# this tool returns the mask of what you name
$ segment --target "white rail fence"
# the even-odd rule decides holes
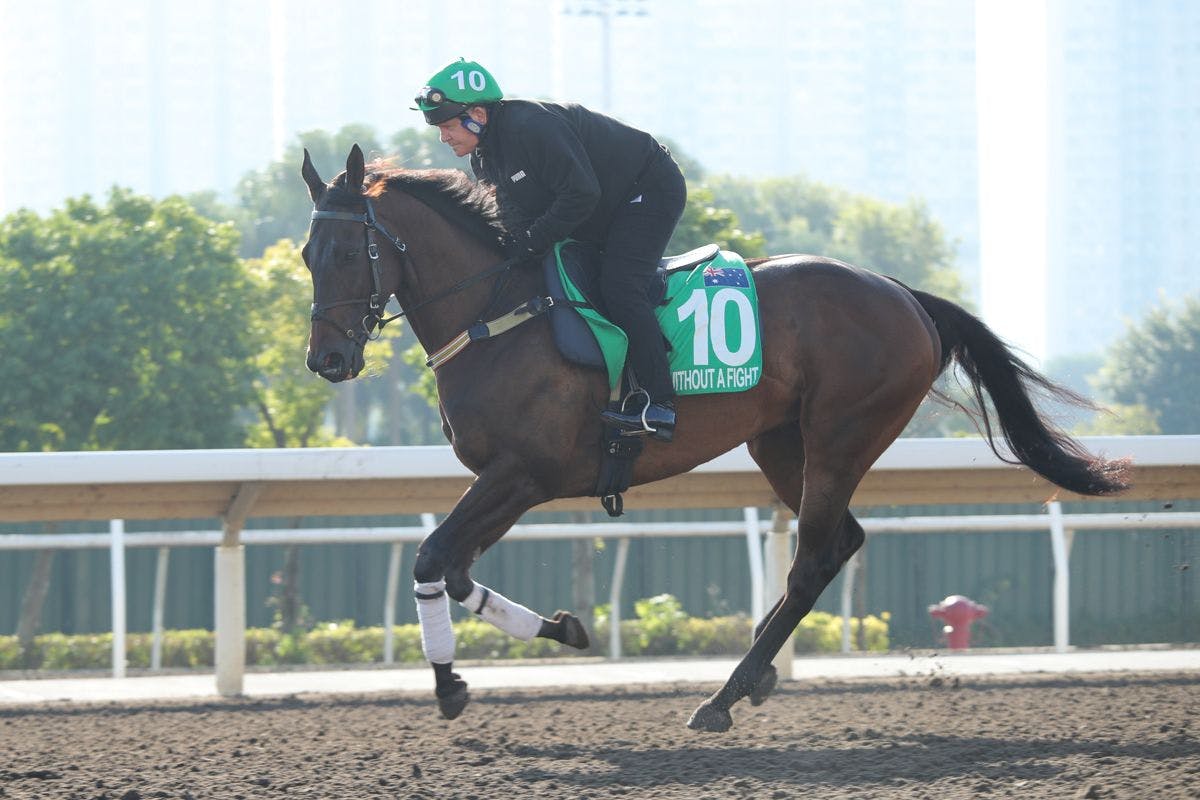
[[[776,511],[772,520],[761,520],[758,508],[744,508],[743,522],[571,523],[517,525],[506,537],[513,540],[617,539],[610,593],[611,616],[609,658],[620,658],[620,603],[629,544],[633,538],[745,536],[751,585],[750,607],[755,620],[761,619],[770,601],[782,593],[793,549],[795,521],[787,511]],[[1058,653],[1069,649],[1069,556],[1075,532],[1097,530],[1171,529],[1200,527],[1200,512],[1063,513],[1059,502],[1050,502],[1045,514],[952,516],[872,517],[859,518],[868,535],[941,532],[1048,531],[1054,567],[1053,603],[1054,645]],[[169,547],[215,546],[218,561],[232,549],[221,547],[224,535],[220,530],[168,532],[125,533],[123,520],[111,520],[109,533],[0,535],[0,550],[109,548],[113,635],[112,676],[124,678],[126,641],[125,549],[136,547],[158,547],[152,615],[153,628],[151,669],[161,668],[163,622]],[[433,514],[423,514],[421,526],[358,528],[251,529],[241,531],[242,545],[391,543],[383,612],[385,664],[394,661],[393,630],[397,597],[404,578],[399,572],[403,545],[421,541],[436,524]],[[232,619],[234,632],[244,631],[244,580],[234,580],[241,593],[218,590],[215,613],[218,643],[230,632],[224,629]],[[851,651],[851,601],[857,577],[857,556],[846,565],[840,601],[843,622],[842,651]],[[220,694],[240,694],[243,666],[235,662],[232,666],[217,664],[217,681]],[[776,663],[785,677],[791,675],[791,647],[785,647]],[[240,557],[235,565],[219,565],[218,575],[242,569]]]

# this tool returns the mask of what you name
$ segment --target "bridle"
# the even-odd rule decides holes
[[[330,309],[348,305],[366,304],[368,309],[361,322],[362,332],[357,332],[352,329],[344,330],[345,335],[361,347],[365,347],[366,342],[377,339],[386,325],[404,315],[404,311],[389,317],[383,316],[383,308],[389,298],[383,297],[381,269],[379,262],[379,248],[375,236],[377,232],[390,242],[403,257],[407,254],[407,244],[389,232],[377,221],[370,198],[365,198],[365,213],[318,210],[314,209],[310,220],[338,220],[364,223],[369,267],[373,283],[373,292],[366,298],[342,300],[320,305],[312,303],[311,321],[323,321],[341,330],[337,323],[324,313]]]
[[[324,313],[330,309],[348,305],[366,304],[368,310],[361,320],[362,332],[344,329],[345,336],[361,347],[378,338],[386,325],[427,305],[450,296],[485,278],[505,271],[521,261],[517,258],[507,259],[448,288],[392,316],[383,316],[383,309],[389,297],[383,297],[381,269],[376,233],[381,235],[397,249],[403,259],[408,257],[408,245],[390,232],[376,219],[371,198],[364,196],[365,213],[356,213],[313,209],[311,220],[337,220],[364,223],[369,267],[373,284],[373,292],[366,298],[343,300],[322,304],[312,303],[311,320],[325,322],[341,330],[340,326]]]

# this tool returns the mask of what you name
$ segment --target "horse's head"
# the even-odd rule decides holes
[[[310,369],[333,383],[356,377],[363,368],[365,343],[376,337],[384,319],[384,307],[397,288],[405,245],[377,222],[373,200],[363,192],[365,169],[363,153],[356,143],[348,154],[345,172],[328,185],[320,177],[305,149],[302,173],[314,205],[308,241],[301,252],[312,277],[314,290],[307,364]]]

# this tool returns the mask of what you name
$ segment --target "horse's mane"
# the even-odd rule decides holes
[[[393,189],[402,191],[428,206],[450,222],[488,246],[495,247],[506,232],[501,222],[493,188],[473,181],[463,172],[455,169],[434,169],[414,170],[399,168],[391,168],[370,172],[364,182],[364,194],[374,197]]]

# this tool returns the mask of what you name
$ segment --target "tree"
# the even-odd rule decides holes
[[[721,248],[737,252],[746,259],[764,254],[763,237],[758,234],[744,232],[739,226],[737,215],[728,208],[717,207],[712,190],[701,186],[694,188],[689,188],[687,202],[681,219],[668,245],[668,254],[678,254],[715,241]]]
[[[1167,304],[1152,310],[1138,323],[1130,326],[1124,335],[1109,348],[1096,382],[1106,399],[1127,406],[1139,406],[1150,411],[1162,434],[1187,434],[1200,432],[1200,295],[1190,295],[1176,305]],[[1127,412],[1129,417],[1136,418],[1133,412]]]
[[[855,198],[841,207],[834,222],[828,255],[888,275],[917,288],[961,302],[965,296],[964,286],[954,263],[954,250],[940,225],[931,218],[924,204],[915,201],[899,206],[868,198]]]
[[[269,299],[257,307],[254,317],[255,336],[263,345],[254,360],[253,403],[258,418],[248,426],[246,443],[252,447],[299,447],[344,446],[354,444],[348,439],[337,436],[323,424],[326,409],[340,387],[318,378],[306,366],[306,342],[308,334],[311,281],[296,245],[286,239],[265,250],[262,258],[249,260],[245,266],[261,295]],[[367,372],[378,372],[391,355],[391,327],[384,330],[388,335],[368,349]]]
[[[212,224],[176,196],[158,202],[115,188],[104,207],[85,197],[71,200],[44,219],[29,211],[20,211],[0,223],[0,349],[11,377],[0,397],[0,450],[192,448],[238,446],[243,435],[235,411],[249,400],[253,344],[248,325],[255,299],[236,253],[238,235],[231,225]]]
[[[1127,405],[1110,403],[1099,413],[1073,427],[1072,432],[1077,435],[1085,436],[1140,435],[1160,435],[1162,431],[1158,423],[1157,413],[1143,405]]]
[[[254,361],[253,402],[258,418],[248,426],[247,444],[252,447],[275,447],[346,446],[354,444],[349,439],[337,436],[323,424],[325,412],[339,388],[317,377],[307,369],[305,355],[311,293],[311,281],[296,245],[285,239],[268,248],[262,258],[248,261],[246,267],[258,294],[266,300],[257,304],[253,321],[256,339],[263,344]],[[276,605],[277,623],[285,634],[291,635],[304,625],[305,612],[300,593],[299,548],[289,544],[284,551],[284,567],[272,580],[280,586],[280,595],[270,601]],[[390,343],[382,337],[368,353],[367,371],[374,372],[391,356]]]
[[[965,302],[965,287],[955,266],[953,245],[922,203],[914,201],[901,206],[841,190],[800,177],[757,180],[719,175],[706,181],[719,203],[734,213],[744,229],[761,233],[766,251],[771,254],[802,253],[832,257],[885,274],[913,286],[959,302]]]
[[[222,218],[240,219],[245,241],[243,252],[247,257],[263,255],[265,248],[285,238],[299,244],[307,233],[312,203],[299,173],[303,149],[308,149],[320,174],[332,176],[343,170],[346,156],[354,142],[383,163],[412,168],[461,168],[462,162],[437,139],[436,129],[405,129],[393,135],[389,144],[392,155],[384,154],[371,127],[350,124],[333,134],[318,130],[303,133],[282,158],[260,171],[248,174],[238,186],[239,208],[213,211]],[[428,443],[431,431],[441,431],[436,414],[421,400],[415,406],[408,388],[421,380],[420,373],[398,357],[391,361],[387,377],[372,381],[359,380],[339,387],[332,405],[338,433],[353,440],[386,443]],[[365,423],[374,407],[388,408],[385,427],[373,435]],[[385,359],[377,342],[368,349],[376,366],[367,373],[379,374]],[[294,423],[313,410],[297,402]],[[314,385],[310,374],[296,377],[297,385]],[[399,323],[387,327],[388,333],[403,334]],[[260,423],[256,428],[255,441],[262,442],[264,433]],[[318,420],[324,412],[311,414],[310,419]],[[300,431],[296,424],[289,424],[287,430]],[[306,309],[297,318],[307,321]]]
[[[299,242],[307,231],[311,209],[311,202],[300,172],[304,149],[308,150],[321,175],[334,176],[344,169],[346,157],[353,144],[358,143],[369,157],[380,157],[384,155],[375,132],[370,126],[355,124],[345,126],[333,134],[319,129],[301,133],[296,141],[287,148],[282,158],[272,163],[262,170],[245,175],[236,188],[239,210],[227,213],[224,218],[236,220],[241,228],[243,244],[241,252],[244,257],[258,257],[270,246],[284,238]]]
[[[116,188],[103,208],[84,196],[44,219],[26,210],[0,221],[0,348],[11,376],[0,398],[0,450],[183,448],[232,446],[242,443],[235,412],[248,398],[252,345],[246,324],[255,301],[236,255],[237,234],[231,225],[214,225],[177,197],[157,202]],[[18,632],[27,655],[40,621],[49,582],[54,550],[39,550],[23,600]]]
[[[423,128],[407,128],[399,131],[392,136],[389,143],[397,166],[412,169],[456,169],[469,172],[468,158],[455,156],[450,148],[440,141],[437,129],[431,125]]]

